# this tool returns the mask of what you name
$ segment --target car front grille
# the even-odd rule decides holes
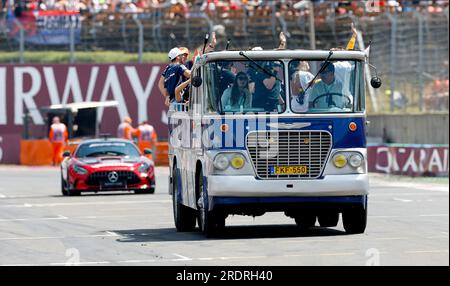
[[[109,182],[108,175],[110,173],[114,171],[101,171],[99,172],[95,172],[89,175],[88,179],[86,180],[86,184],[91,185],[99,185],[106,182]],[[140,183],[140,179],[134,172],[130,171],[115,171],[118,175],[118,182],[124,182],[128,185]]]
[[[247,139],[247,149],[250,155],[254,168],[259,179],[287,179],[291,178],[300,179],[312,179],[320,177],[325,165],[327,157],[331,150],[332,140],[330,132],[320,131],[276,131],[272,132],[253,132],[248,134]],[[306,166],[308,171],[304,174],[274,174],[272,171],[274,167],[288,167],[290,166]]]

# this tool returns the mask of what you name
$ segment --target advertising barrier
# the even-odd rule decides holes
[[[99,133],[108,133],[115,136],[117,132],[117,126],[127,116],[132,118],[134,127],[146,120],[155,127],[159,140],[167,140],[168,136],[167,119],[167,108],[157,86],[158,81],[165,65],[143,64],[79,64],[75,65],[57,64],[55,65],[0,65],[0,156],[0,163],[18,164],[20,160],[20,141],[24,132],[24,116],[27,110],[29,112],[30,132],[30,139],[46,139],[48,132],[47,119],[41,109],[46,106],[79,102],[102,101],[112,100],[118,102],[118,107],[98,108],[97,115],[99,125]]]
[[[21,13],[21,16],[17,18],[25,29],[25,43],[37,45],[70,45],[70,30],[72,27],[74,34],[74,43],[76,44],[80,43],[81,23],[80,16],[78,11],[58,11],[49,10],[47,11],[26,11]],[[14,19],[12,16],[8,18],[8,22],[10,29],[10,35],[18,40],[20,28],[16,25],[14,25]]]
[[[373,172],[397,175],[418,176],[430,176],[449,177],[449,160],[448,145],[411,145],[387,144],[385,145],[373,145],[368,147],[368,166],[369,172]]]

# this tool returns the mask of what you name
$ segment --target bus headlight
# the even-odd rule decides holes
[[[337,168],[341,168],[345,167],[347,163],[347,159],[345,155],[339,153],[335,155],[334,154],[333,160],[334,164]]]
[[[230,162],[232,167],[235,169],[242,169],[244,167],[245,163],[245,158],[240,154],[236,154],[238,155],[234,155]]]
[[[213,164],[215,168],[222,171],[228,168],[230,163],[228,159],[225,155],[221,154],[218,154],[214,159]]]
[[[349,163],[352,167],[357,168],[361,166],[363,161],[363,159],[361,155],[359,154],[352,154],[349,159]]]

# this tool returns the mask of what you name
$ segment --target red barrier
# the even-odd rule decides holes
[[[449,161],[448,146],[438,145],[400,145],[396,144],[392,145],[368,146],[368,166],[369,172],[374,172],[398,175],[419,176],[437,176],[448,177],[449,173]]]

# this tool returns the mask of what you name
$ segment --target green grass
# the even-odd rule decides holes
[[[128,53],[116,51],[96,51],[92,52],[75,52],[75,63],[138,63],[138,53]],[[46,51],[40,52],[24,52],[24,63],[43,63],[48,64],[65,63],[69,63],[70,59],[70,55],[68,51],[52,51],[50,52]],[[143,53],[143,63],[168,63],[167,53],[152,53]],[[0,52],[0,63],[19,63],[19,58],[20,56],[18,52]]]

